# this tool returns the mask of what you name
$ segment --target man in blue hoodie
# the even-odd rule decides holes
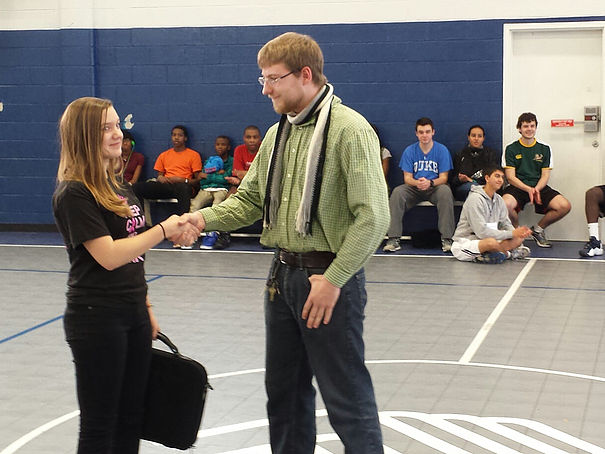
[[[508,211],[505,203],[500,195],[496,193],[502,186],[504,181],[504,170],[498,166],[491,166],[482,171],[486,182],[485,186],[473,186],[463,206],[459,222],[453,236],[452,253],[459,261],[470,261],[495,264],[500,263],[507,259],[519,259],[527,257],[530,252],[529,248],[522,245],[524,239],[531,235],[531,230],[526,225],[514,228],[508,216]]]

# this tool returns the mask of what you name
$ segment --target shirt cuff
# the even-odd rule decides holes
[[[344,272],[337,269],[331,264],[325,271],[324,276],[329,282],[339,288],[343,287],[352,276]]]
[[[203,217],[205,222],[205,226],[204,231],[212,231],[216,230],[215,226],[218,222],[218,217],[213,211],[210,206],[199,210]]]

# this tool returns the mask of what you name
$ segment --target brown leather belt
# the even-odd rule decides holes
[[[278,256],[281,263],[291,266],[301,268],[326,268],[329,266],[336,256],[334,253],[326,251],[316,251],[301,253],[290,252],[280,248]]]

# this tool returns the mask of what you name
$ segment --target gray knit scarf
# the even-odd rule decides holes
[[[280,120],[272,153],[270,160],[263,211],[263,224],[265,228],[271,229],[276,218],[281,200],[283,164],[283,156],[291,125],[304,124],[317,114],[317,119],[307,154],[306,171],[301,201],[296,213],[295,230],[300,234],[304,236],[310,235],[312,222],[317,210],[322,179],[327,139],[330,121],[330,113],[333,97],[333,86],[327,83],[306,108],[296,115],[284,114]]]

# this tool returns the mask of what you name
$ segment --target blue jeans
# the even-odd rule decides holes
[[[272,452],[278,454],[310,454],[314,452],[316,442],[315,407],[315,390],[312,384],[312,376],[316,377],[322,397],[326,405],[330,423],[343,443],[347,454],[366,454],[383,453],[382,437],[371,378],[364,362],[363,321],[367,297],[365,289],[365,273],[361,269],[343,287],[329,324],[315,329],[306,329],[306,321],[301,318],[302,309],[310,290],[309,275],[323,273],[325,269],[303,269],[285,265],[274,259],[270,273],[276,281],[279,291],[272,302],[265,291],[266,357],[266,376],[265,381],[268,398],[267,408]]]
[[[67,340],[72,351],[76,373],[77,394],[81,413],[78,454],[133,454],[138,452],[142,427],[143,409],[151,352],[151,329],[148,312],[144,304],[133,305],[117,308],[91,306],[69,303],[65,312],[64,325]]]
[[[467,182],[463,183],[455,188],[454,189],[454,196],[455,200],[460,201],[465,201],[469,194],[470,190],[473,185],[477,185],[479,184],[473,181],[474,182]]]

